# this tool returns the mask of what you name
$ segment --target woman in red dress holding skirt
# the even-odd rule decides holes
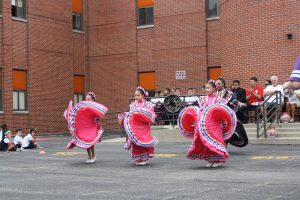
[[[222,95],[217,93],[214,81],[209,81],[205,86],[206,96],[199,97],[198,101],[199,107],[195,106],[189,106],[182,110],[178,118],[178,126],[180,133],[189,138],[193,139],[193,142],[188,151],[186,157],[193,160],[199,159],[208,161],[207,167],[218,167],[220,163],[224,163],[228,158],[228,154],[225,141],[231,138],[235,129],[237,121],[234,111],[226,105],[229,99],[222,98]]]
[[[142,87],[138,87],[135,92],[135,101],[130,104],[130,111],[128,112],[119,114],[118,119],[119,117],[119,123],[124,126],[127,136],[126,142],[124,146],[125,149],[131,149],[131,154],[133,163],[137,165],[146,165],[148,160],[154,156],[154,147],[158,142],[156,138],[151,136],[150,127],[155,121],[154,104],[151,102],[144,99],[149,95]]]

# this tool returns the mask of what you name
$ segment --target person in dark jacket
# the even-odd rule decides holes
[[[238,119],[239,119],[241,123],[246,124],[244,123],[248,123],[248,114],[246,104],[247,103],[246,96],[246,90],[240,87],[240,81],[238,80],[234,80],[232,86],[232,90],[233,96],[232,94],[231,102],[238,101],[242,103],[245,103],[245,106],[241,106],[237,112],[236,114]]]

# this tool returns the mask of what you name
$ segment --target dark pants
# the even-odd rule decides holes
[[[8,147],[8,144],[6,143],[2,140],[1,142],[0,140],[0,151],[7,151]]]
[[[24,149],[33,149],[37,147],[35,144],[30,143],[27,147],[24,147]]]
[[[255,111],[255,117],[254,115],[255,119],[253,120],[256,124],[257,118],[257,113],[260,111],[257,111],[258,105],[257,106],[255,105],[248,105],[247,110],[248,108],[248,112],[251,111]],[[249,123],[249,119],[248,117],[248,121]]]

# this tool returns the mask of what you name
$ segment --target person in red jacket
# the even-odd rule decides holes
[[[255,111],[259,105],[260,103],[264,101],[263,95],[264,91],[262,87],[257,84],[258,80],[256,77],[251,77],[250,80],[250,87],[247,89],[246,94],[246,99],[248,103],[248,110],[251,111]],[[256,115],[255,118],[256,120]]]

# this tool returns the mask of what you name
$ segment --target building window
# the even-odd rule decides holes
[[[82,31],[83,31],[83,0],[72,0],[73,22],[73,30]]]
[[[74,104],[75,104],[83,100],[84,94],[84,76],[78,75],[74,75]]]
[[[27,75],[26,71],[22,70],[13,70],[13,110],[16,111],[26,111],[27,109]]]
[[[218,18],[219,16],[219,0],[206,0],[206,10],[207,18]]]
[[[85,95],[81,94],[74,94],[74,105],[81,101],[83,101],[83,96]]]
[[[216,80],[217,78],[222,76],[222,70],[220,66],[216,66],[218,67],[208,67],[208,80]]]
[[[12,16],[17,18],[26,19],[26,0],[11,0],[11,7],[12,5],[11,10]]]
[[[0,0],[0,17],[2,14],[2,0]]]
[[[153,15],[153,0],[138,0],[138,26],[143,26],[152,25],[154,24]]]

